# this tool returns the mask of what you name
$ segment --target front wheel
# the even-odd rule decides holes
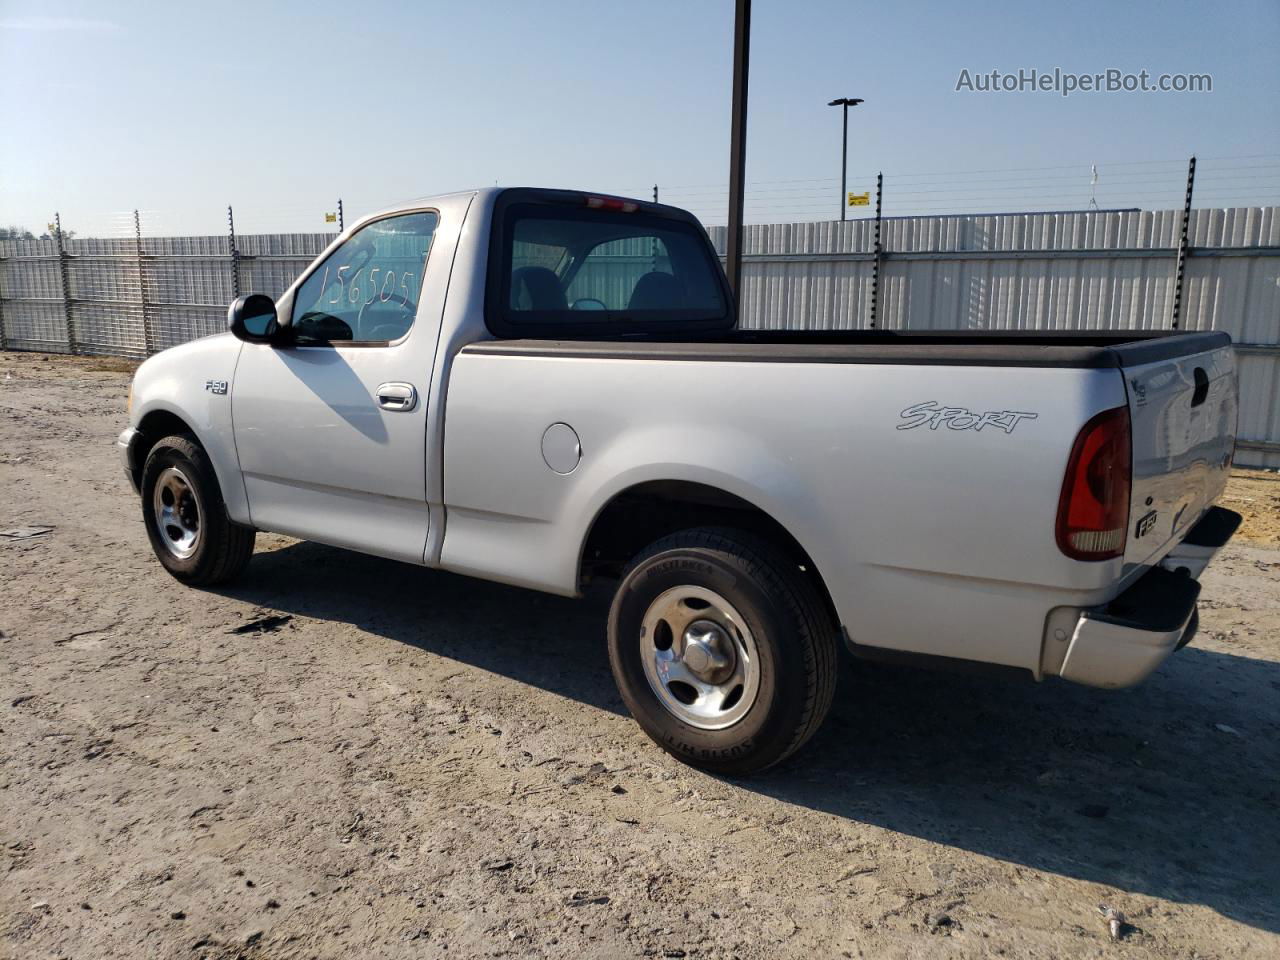
[[[192,585],[212,585],[233,579],[243,571],[251,558],[256,534],[253,529],[234,524],[229,520],[214,470],[203,448],[190,435],[173,435],[160,440],[151,449],[143,467],[141,489],[144,524],[153,549],[160,562],[175,578]]]
[[[714,773],[743,776],[773,766],[800,748],[818,728],[831,706],[837,670],[835,628],[816,591],[791,560],[765,540],[731,529],[703,528],[678,532],[651,545],[626,570],[610,610],[608,636],[611,667],[625,703],[645,731],[661,746],[681,760]]]

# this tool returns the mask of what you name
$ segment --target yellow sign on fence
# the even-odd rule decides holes
[[[848,206],[864,206],[869,205],[870,200],[870,196],[869,192],[858,193],[848,192]]]
[[[337,217],[336,213],[325,213],[324,217],[326,223],[337,223]]]

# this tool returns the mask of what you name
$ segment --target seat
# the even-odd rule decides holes
[[[684,294],[681,284],[672,274],[658,271],[653,271],[640,276],[633,290],[627,308],[631,310],[667,309],[679,308],[683,306]]]
[[[518,310],[551,311],[568,309],[565,293],[556,274],[548,268],[535,266],[517,268],[512,274],[511,297],[511,308]]]

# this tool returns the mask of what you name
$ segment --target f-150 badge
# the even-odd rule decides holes
[[[951,430],[969,430],[980,431],[986,427],[993,427],[1011,434],[1021,420],[1037,419],[1038,413],[1006,410],[979,413],[958,407],[943,407],[932,401],[924,401],[904,409],[899,415],[905,422],[897,425],[897,430],[908,430],[927,424],[933,431],[944,425]]]
[[[1158,511],[1152,510],[1139,519],[1135,527],[1135,538],[1142,538],[1154,528],[1158,515]]]
[[[205,384],[205,390],[217,395],[225,395],[228,391],[228,382],[224,380],[207,380]]]

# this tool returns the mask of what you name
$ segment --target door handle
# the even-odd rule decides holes
[[[379,385],[376,392],[377,402],[382,409],[393,412],[407,412],[413,410],[416,406],[418,397],[416,389],[410,384],[401,382],[390,382]]]

